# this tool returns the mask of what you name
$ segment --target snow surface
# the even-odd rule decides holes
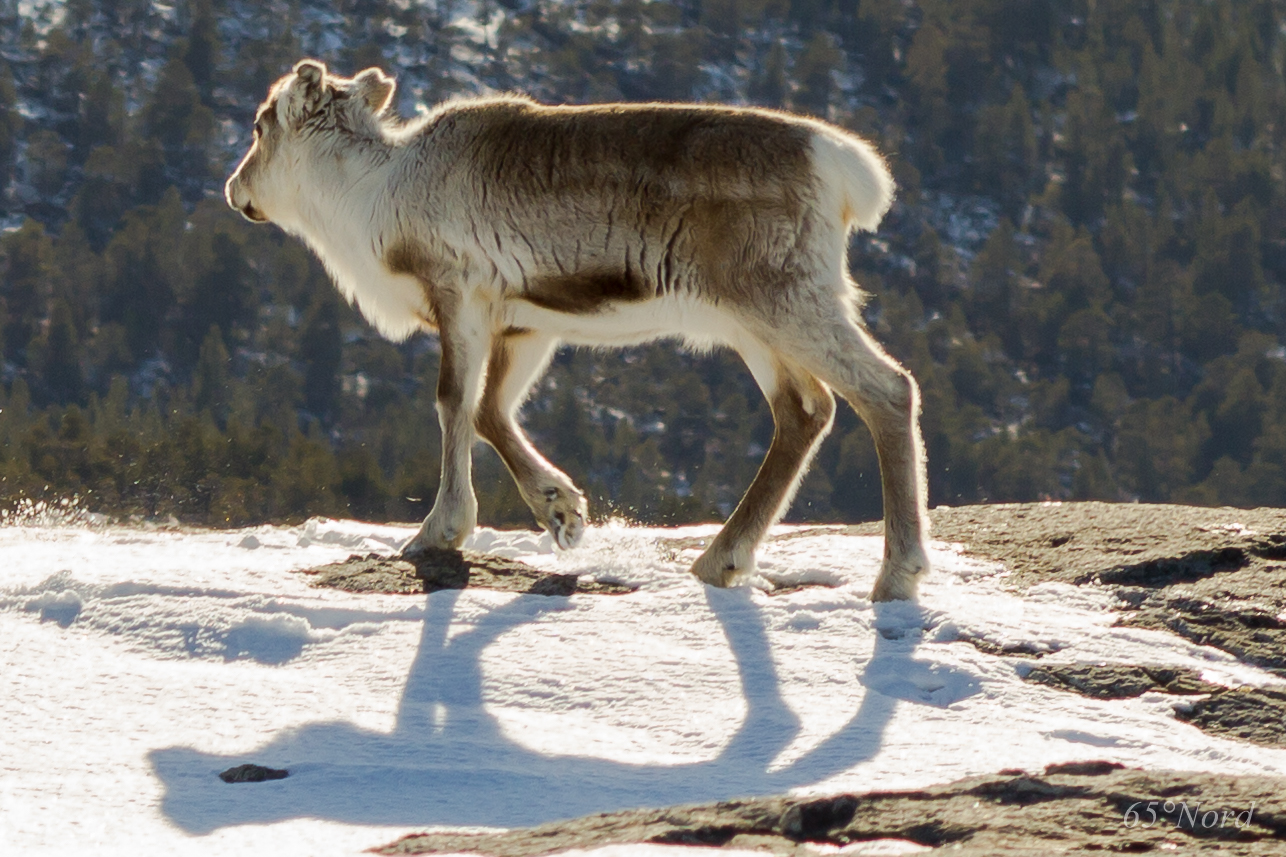
[[[468,545],[554,570],[638,585],[630,596],[546,597],[471,590],[412,596],[363,595],[316,589],[297,570],[369,551],[391,552],[415,528],[315,519],[302,526],[199,532],[105,526],[0,526],[0,844],[4,853],[188,854],[350,855],[427,827],[518,827],[600,811],[764,794],[919,787],[970,775],[1079,759],[1112,759],[1132,766],[1286,775],[1286,753],[1211,737],[1173,718],[1172,698],[1158,694],[1122,701],[1095,701],[1021,681],[1032,660],[983,654],[966,639],[1047,650],[1044,662],[1128,662],[1193,667],[1222,684],[1274,684],[1270,675],[1165,633],[1113,626],[1110,593],[1049,583],[1020,596],[1003,590],[1003,569],[978,563],[939,543],[920,604],[873,605],[867,600],[882,550],[880,539],[793,531],[762,548],[758,584],[723,591],[706,588],[685,572],[697,551],[675,547],[674,537],[709,537],[715,527],[651,530],[612,525],[592,529],[577,551],[557,555],[535,534],[480,530]],[[227,785],[215,775],[245,761],[290,770],[287,780]],[[692,848],[601,848],[594,854],[693,854]],[[766,582],[828,584],[770,597]],[[878,854],[910,850],[887,842]]]

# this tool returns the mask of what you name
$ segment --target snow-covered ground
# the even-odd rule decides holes
[[[658,531],[610,525],[591,530],[582,549],[559,555],[533,534],[480,531],[469,545],[546,568],[637,584],[634,595],[560,598],[471,590],[415,596],[361,595],[314,589],[298,570],[370,550],[391,551],[412,529],[351,522],[311,521],[302,527],[198,532],[83,526],[0,526],[0,843],[4,854],[353,854],[427,827],[513,827],[607,810],[783,792],[887,789],[939,783],[972,774],[1078,759],[1110,759],[1138,766],[1286,774],[1286,753],[1211,737],[1173,718],[1170,696],[1101,703],[1021,681],[1033,661],[984,654],[964,639],[1038,646],[1050,661],[1153,663],[1194,667],[1217,682],[1271,684],[1274,679],[1221,653],[1159,632],[1113,627],[1108,594],[1091,588],[1040,585],[1022,597],[1003,591],[1001,570],[976,563],[939,543],[920,604],[873,605],[865,598],[879,566],[880,540],[831,534],[779,539],[761,551],[761,572],[773,582],[831,583],[771,597],[755,585],[718,592],[701,585],[684,571],[696,552],[674,549],[669,539],[712,534],[714,527]],[[227,785],[216,774],[245,761],[290,770],[287,780]]]

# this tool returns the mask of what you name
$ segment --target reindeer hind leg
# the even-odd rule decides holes
[[[885,549],[882,569],[871,594],[874,601],[914,599],[919,582],[929,568],[925,544],[927,525],[924,455],[919,425],[919,390],[912,376],[883,350],[857,322],[838,308],[834,313],[820,313],[805,326],[808,336],[798,336],[798,359],[851,404],[871,432],[880,461],[885,527]]]
[[[754,479],[735,510],[709,547],[695,562],[692,571],[700,580],[715,586],[726,586],[754,569],[754,553],[767,531],[785,511],[818,445],[831,426],[835,408],[833,396],[823,383],[759,344],[736,347],[770,402],[775,426],[772,443]]]

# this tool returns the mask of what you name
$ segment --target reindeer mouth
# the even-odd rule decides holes
[[[250,202],[239,209],[240,213],[248,220],[255,223],[263,223],[268,222],[269,218],[256,208]]]
[[[237,181],[240,171],[240,167],[226,183],[224,190],[224,199],[230,207],[239,212],[248,220],[255,223],[263,223],[268,221],[268,217],[254,205]],[[241,197],[245,198],[243,203]]]

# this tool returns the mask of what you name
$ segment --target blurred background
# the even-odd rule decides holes
[[[253,227],[224,206],[221,183],[249,143],[251,120],[270,83],[307,55],[348,74],[375,64],[399,78],[398,109],[406,118],[447,97],[513,89],[550,103],[675,100],[764,105],[820,116],[870,137],[891,160],[901,196],[878,234],[853,239],[852,272],[870,296],[864,315],[879,339],[916,374],[923,391],[931,505],[1056,499],[1286,506],[1286,76],[1286,5],[1280,0],[583,0],[561,3],[538,0],[267,0],[0,0],[0,510],[61,501],[104,515],[230,526],[324,515],[406,521],[424,516],[437,489],[439,436],[432,395],[438,362],[436,339],[421,335],[399,346],[383,341],[341,300],[310,253],[273,227]],[[523,412],[535,442],[590,493],[592,512],[656,524],[723,519],[751,479],[772,435],[768,406],[733,354],[693,355],[663,343],[616,352],[563,350]],[[866,430],[844,407],[786,520],[851,522],[880,516],[878,465]],[[496,456],[479,445],[475,478],[485,525],[530,525],[530,516]]]

